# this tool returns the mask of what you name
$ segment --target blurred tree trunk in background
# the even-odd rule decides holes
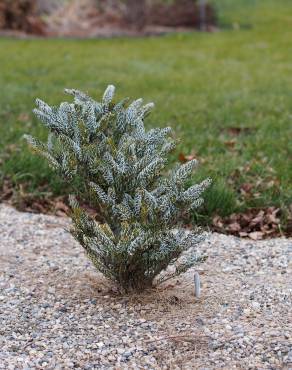
[[[146,4],[146,0],[126,0],[126,20],[129,25],[136,28],[140,29],[144,28],[146,22],[147,14],[146,16],[147,9]]]
[[[200,30],[202,31],[206,31],[206,26],[207,28],[206,21],[206,0],[199,0],[198,3],[199,12],[200,24]]]

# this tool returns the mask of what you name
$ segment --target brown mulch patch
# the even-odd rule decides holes
[[[60,216],[60,217],[65,216],[69,213],[69,208],[66,204],[66,196],[54,196],[50,193],[45,191],[40,191],[40,195],[35,194],[27,192],[24,185],[20,184],[17,188],[7,179],[5,179],[0,190],[0,203],[2,202],[13,206],[20,211],[34,213],[40,213],[44,214]]]
[[[292,237],[292,204],[289,208],[284,212],[280,209],[275,207],[259,208],[251,208],[244,212],[235,213],[227,217],[221,217],[217,215],[213,217],[212,222],[209,226],[211,230],[225,234],[237,236],[243,238],[249,238],[253,240],[258,240],[283,236]],[[6,179],[3,183],[2,189],[0,189],[0,202],[12,205],[19,211],[52,215],[63,217],[68,216],[70,212],[67,196],[55,196],[51,193],[43,191],[38,194],[26,192],[25,186],[21,185],[16,189],[10,181]],[[86,204],[81,205],[91,214],[96,216],[96,211]],[[188,225],[188,219],[184,220]]]
[[[292,236],[292,207],[287,218],[285,227],[283,227],[281,220],[283,213],[279,208],[274,207],[270,207],[261,209],[257,208],[247,210],[246,212],[233,214],[225,218],[219,216],[215,216],[212,221],[212,229],[220,233],[229,234],[254,240],[259,240],[273,237],[284,236]]]

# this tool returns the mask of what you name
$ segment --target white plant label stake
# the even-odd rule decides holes
[[[196,298],[200,298],[201,292],[201,288],[200,277],[198,272],[195,272],[194,277],[195,292],[195,296]]]

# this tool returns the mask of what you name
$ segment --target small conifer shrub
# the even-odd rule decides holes
[[[198,229],[190,233],[179,228],[182,213],[198,207],[204,202],[201,196],[210,183],[209,178],[198,184],[187,187],[186,182],[197,165],[197,160],[192,160],[179,166],[166,175],[166,155],[175,148],[175,142],[170,136],[170,128],[156,128],[146,131],[144,125],[144,120],[153,107],[152,103],[143,105],[141,98],[128,105],[127,99],[115,104],[113,100],[115,88],[110,85],[106,90],[100,103],[78,90],[64,90],[69,94],[74,96],[74,103],[63,102],[59,107],[51,107],[37,98],[37,108],[33,111],[49,130],[48,143],[43,143],[26,134],[25,139],[36,152],[48,160],[49,164],[61,177],[70,182],[75,190],[75,195],[70,197],[71,215],[73,222],[72,234],[84,249],[96,268],[115,283],[123,292],[140,291],[152,286],[155,278],[157,283],[184,272],[200,260],[195,252],[186,259],[180,258],[184,252],[197,245],[203,238],[203,233]],[[81,193],[96,209],[98,217],[93,217],[79,205],[77,200]],[[165,271],[169,265],[175,265],[171,272]]]

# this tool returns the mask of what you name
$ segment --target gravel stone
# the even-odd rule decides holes
[[[257,242],[213,233],[200,247],[209,257],[205,263],[181,276],[140,295],[122,297],[111,284],[95,271],[80,247],[69,234],[70,223],[69,219],[28,213],[21,213],[5,205],[0,205],[0,321],[0,369],[195,369],[292,369],[292,283],[291,262],[292,240],[283,238]],[[201,298],[195,298],[193,278],[195,272],[199,272],[202,285]]]

